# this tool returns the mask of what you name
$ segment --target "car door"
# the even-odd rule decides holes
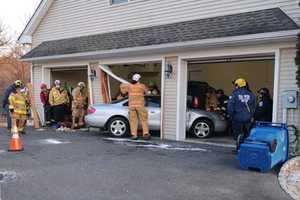
[[[146,100],[146,104],[148,111],[148,121],[150,130],[160,130],[161,115],[160,102],[160,97],[147,97]]]

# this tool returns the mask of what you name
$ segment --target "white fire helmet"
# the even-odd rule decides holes
[[[141,75],[136,73],[136,74],[133,75],[132,80],[137,82],[141,79]]]
[[[55,80],[54,84],[56,85],[54,86],[60,86],[61,83],[60,80]]]
[[[78,85],[80,87],[85,87],[85,83],[83,82],[79,82]]]

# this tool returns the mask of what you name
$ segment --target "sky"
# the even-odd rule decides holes
[[[0,21],[2,22],[3,26],[7,28],[8,32],[8,33],[12,38],[16,39],[23,30],[31,16],[34,12],[40,1],[41,0],[0,0]]]

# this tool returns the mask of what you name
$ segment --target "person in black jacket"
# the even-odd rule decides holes
[[[254,117],[255,121],[260,121],[271,122],[272,120],[273,102],[270,95],[269,90],[266,88],[260,88],[262,89],[258,90],[258,99]]]
[[[11,128],[12,125],[10,124],[12,123],[11,121],[11,117],[9,109],[9,101],[8,99],[11,93],[16,93],[16,87],[22,87],[23,85],[22,81],[18,80],[17,80],[12,84],[5,90],[2,103],[2,107],[7,116],[7,128],[10,132]]]
[[[227,111],[228,101],[229,97],[226,95],[225,94],[223,90],[222,89],[218,89],[216,92],[217,97],[219,102],[219,105],[218,105],[222,115],[226,117],[227,115]]]

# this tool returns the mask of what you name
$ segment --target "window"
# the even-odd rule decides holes
[[[111,0],[111,4],[113,5],[116,4],[125,3],[129,1],[130,0]]]

